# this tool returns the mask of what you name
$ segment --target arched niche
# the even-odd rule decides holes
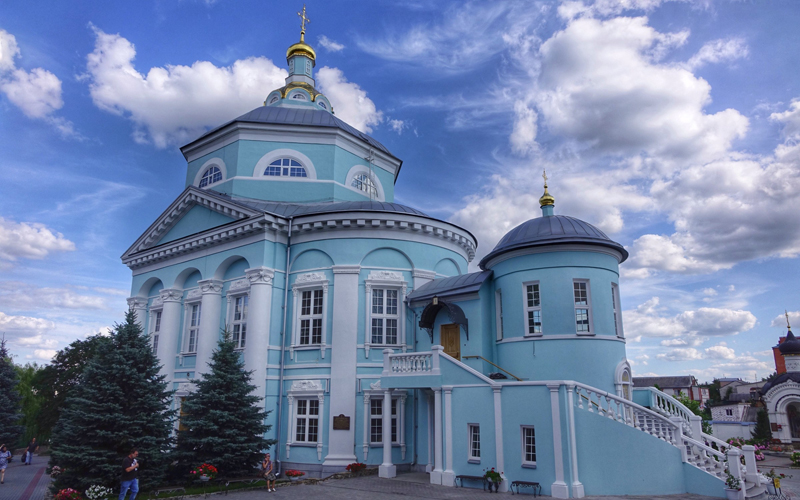
[[[320,250],[314,249],[310,249],[302,252],[293,258],[292,263],[290,267],[290,271],[296,271],[310,269],[331,268],[334,264],[333,259],[326,253]]]
[[[156,277],[151,277],[142,284],[137,295],[140,297],[150,297],[158,295],[159,291],[164,288],[162,281]]]
[[[251,267],[246,259],[238,254],[227,258],[218,266],[214,274],[214,279],[222,280],[231,279],[237,277],[244,276],[244,271]]]
[[[200,272],[197,268],[191,267],[185,269],[179,273],[175,280],[173,284],[173,288],[181,289],[186,288],[197,286],[197,281],[201,280],[202,276]]]
[[[390,268],[395,269],[413,269],[413,264],[411,260],[405,253],[393,248],[380,248],[371,251],[363,258],[360,264],[363,267]]]
[[[444,258],[439,261],[434,268],[434,272],[438,275],[447,277],[458,276],[462,274],[461,270],[457,263],[452,259],[448,258]]]

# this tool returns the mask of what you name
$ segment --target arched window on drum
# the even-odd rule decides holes
[[[264,172],[264,176],[290,177],[307,178],[307,172],[300,162],[291,158],[280,158],[271,162],[266,168]]]
[[[204,172],[199,184],[199,187],[203,188],[216,183],[222,180],[222,173],[219,167],[215,166],[211,166]]]
[[[352,181],[351,186],[368,194],[372,198],[378,198],[378,191],[376,186],[373,180],[366,173],[362,173],[355,176]]]

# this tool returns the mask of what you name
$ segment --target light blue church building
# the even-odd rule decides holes
[[[428,473],[433,484],[481,487],[481,482],[463,476],[482,476],[491,467],[504,474],[499,491],[522,488],[561,498],[609,494],[663,494],[689,492],[724,497],[725,445],[702,433],[699,419],[674,399],[651,388],[632,388],[619,296],[619,266],[629,256],[625,248],[588,223],[556,213],[545,181],[541,215],[512,229],[479,264],[480,272],[467,273],[478,243],[469,230],[394,202],[394,187],[403,162],[380,143],[337,118],[331,102],[315,88],[313,73],[317,54],[302,38],[287,50],[289,73],[285,86],[269,92],[263,105],[222,125],[181,148],[188,164],[184,191],[121,257],[133,273],[131,305],[149,335],[175,396],[175,408],[193,388],[192,380],[205,372],[222,329],[228,327],[263,399],[281,467],[305,470],[310,477],[325,477],[356,461],[379,466],[382,478],[406,472]],[[732,473],[751,489],[758,480],[736,465]]]

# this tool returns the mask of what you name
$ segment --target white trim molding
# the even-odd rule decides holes
[[[199,169],[192,184],[195,187],[199,189],[205,189],[221,183],[228,179],[227,168],[225,163],[220,157],[215,157],[206,161]],[[201,188],[200,184],[203,174],[214,165],[219,168],[223,178],[221,180],[207,185]]]
[[[381,183],[377,176],[368,166],[359,164],[354,166],[348,171],[345,182],[345,187],[350,190],[365,196],[369,197],[369,193],[353,186],[352,183],[356,176],[360,174],[366,174],[377,192],[377,201],[385,201],[385,194]]]
[[[294,149],[283,148],[274,150],[264,155],[259,159],[254,168],[252,177],[257,178],[267,178],[271,180],[277,180],[304,181],[317,179],[317,173],[313,163],[307,156]],[[267,166],[274,161],[285,157],[289,157],[299,162],[306,170],[307,177],[264,176],[264,172]]]
[[[323,434],[324,427],[323,423],[324,417],[324,388],[321,380],[314,380],[304,379],[294,381],[287,394],[289,422],[288,429],[288,435],[286,441],[286,458],[290,458],[290,451],[292,446],[315,446],[317,451],[318,460],[322,460],[322,451],[324,439]],[[317,426],[317,441],[314,443],[310,442],[298,443],[294,441],[296,436],[297,428],[297,409],[296,400],[318,401]],[[308,430],[308,421],[310,418],[311,403],[306,403],[306,412],[303,418],[307,419],[306,426],[306,435]]]
[[[407,292],[407,283],[404,279],[403,272],[381,270],[379,271],[371,271],[365,281],[365,332],[364,341],[365,357],[369,358],[370,348],[401,348],[403,352],[407,352],[405,325],[405,299]],[[385,344],[386,326],[386,317],[382,325],[383,331],[382,337],[384,342],[379,344],[372,344],[372,324],[373,314],[380,314],[373,312],[373,289],[379,289],[384,290],[380,305],[383,317],[387,314],[388,301],[387,292],[391,290],[397,292],[397,344]]]
[[[292,285],[293,302],[292,327],[292,336],[289,348],[290,354],[290,359],[294,359],[294,350],[308,347],[319,348],[321,359],[325,358],[328,327],[327,323],[329,292],[328,294],[329,282],[325,274],[320,272],[299,274]],[[301,344],[301,321],[309,321],[309,344]],[[309,293],[309,313],[306,319],[302,319],[302,297],[304,293]],[[313,324],[316,319],[320,320],[321,337],[319,343],[313,342]],[[314,294],[318,289],[322,292],[322,308],[319,313],[315,313]],[[322,316],[317,319],[313,316]]]

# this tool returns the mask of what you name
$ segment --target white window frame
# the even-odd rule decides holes
[[[184,321],[184,333],[182,345],[181,354],[186,355],[196,355],[199,341],[200,325],[202,314],[201,302],[199,298],[190,301],[187,299],[184,303],[185,316]],[[192,322],[194,307],[197,307],[196,325],[192,325]],[[191,345],[190,341],[193,330],[195,335],[194,350],[190,349]]]
[[[623,329],[621,309],[619,289],[619,284],[611,282],[611,284],[613,316],[616,336],[620,338],[625,338]]]
[[[542,296],[540,283],[537,279],[536,281],[523,282],[523,302],[524,320],[523,324],[524,328],[524,336],[529,337],[539,337],[543,335],[543,325],[544,325],[542,313],[541,300],[541,296]],[[534,314],[538,311],[539,313],[539,317],[541,325],[541,332],[530,332],[529,315],[532,311]],[[539,301],[539,305],[529,306],[528,299],[528,286],[534,286],[538,287]]]
[[[153,354],[157,357],[158,355],[158,346],[160,337],[161,327],[162,309],[156,309],[158,310],[151,309],[150,314],[150,321],[149,321],[151,328],[150,336],[151,338],[151,346]]]
[[[480,425],[476,423],[468,423],[467,430],[468,428],[468,439],[467,441],[468,445],[467,449],[468,455],[468,463],[474,463],[479,464],[481,461],[481,450],[480,429]]]
[[[496,340],[499,341],[503,340],[504,335],[503,326],[504,328],[503,319],[503,311],[502,292],[501,288],[495,291],[495,306],[496,336]]]
[[[372,170],[368,165],[358,165],[351,167],[345,179],[345,187],[353,191],[369,198],[369,192],[363,190],[353,186],[353,182],[358,175],[365,174],[372,183],[377,192],[373,199],[375,201],[386,201],[385,193],[381,183],[374,171],[375,168],[374,163]]]
[[[631,364],[625,359],[616,366],[615,373],[615,385],[617,396],[621,397],[628,400],[632,400],[633,388]]]
[[[198,188],[203,189],[207,189],[220,183],[226,181],[228,177],[226,165],[222,159],[218,157],[215,157],[208,160],[201,166],[196,175],[193,185]],[[200,188],[200,184],[205,173],[214,166],[220,169],[222,175],[222,179],[214,183],[210,183]]]
[[[317,380],[298,380],[293,383],[291,389],[287,392],[288,414],[291,418],[288,428],[289,434],[286,441],[286,459],[290,457],[291,447],[315,447],[317,451],[318,460],[322,460],[322,453],[324,438],[324,431],[326,427],[325,418],[325,392],[321,381]],[[303,417],[298,415],[297,404],[298,400],[309,401],[314,400],[318,402],[317,429],[317,441],[313,442],[306,441],[302,442],[295,441],[297,433],[297,422],[299,417],[309,419],[308,415],[309,403],[306,403],[306,413]],[[306,423],[306,438],[307,436],[308,426]]]
[[[257,179],[271,182],[280,181],[304,182],[318,179],[315,167],[310,158],[300,152],[293,149],[282,148],[271,151],[260,158],[256,164],[253,171],[253,177]],[[306,169],[306,177],[276,176],[269,176],[263,175],[266,169],[274,160],[287,157],[300,163]]]
[[[232,296],[229,299],[229,321],[231,338],[236,344],[236,349],[239,350],[245,349],[247,344],[247,315],[249,307],[249,292]],[[237,310],[237,301],[241,300],[243,304],[243,310],[242,317],[238,319],[236,318]],[[240,333],[237,339],[236,331],[236,326],[240,327]],[[240,335],[243,331],[245,335]]]
[[[236,278],[231,284],[226,294],[227,307],[226,318],[226,328],[229,328],[233,339],[233,331],[232,326],[234,322],[236,299],[248,296],[248,310],[249,308],[249,303],[250,281],[245,277]],[[247,343],[245,335],[245,347],[239,347],[240,343],[237,343],[237,349],[242,349],[246,348]],[[245,323],[247,321],[245,317]]]
[[[369,440],[370,446],[382,446],[383,426],[383,404],[384,402],[382,394],[379,397],[371,398],[369,405]],[[392,440],[392,446],[398,446],[400,443],[399,434],[400,426],[399,428],[400,397],[393,395],[391,399],[392,405],[394,411],[391,416],[391,420],[392,424],[395,428],[395,439]],[[373,425],[376,420],[381,427],[380,440],[375,440],[372,431]],[[373,413],[373,407],[376,407],[380,413],[376,414]]]
[[[382,442],[373,442],[371,432],[372,417],[371,412],[371,401],[376,400],[384,401],[384,391],[380,389],[380,381],[369,385],[376,389],[364,391],[363,426],[363,452],[365,461],[369,453],[370,448],[375,448],[384,446]],[[392,390],[392,400],[396,402],[397,415],[392,420],[396,418],[397,440],[392,442],[392,447],[399,447],[401,451],[401,459],[405,460],[406,451],[405,430],[405,412],[407,397],[407,390]],[[382,420],[382,412],[380,417]]]
[[[407,285],[402,272],[394,271],[371,271],[365,282],[365,317],[364,340],[365,355],[368,359],[370,349],[374,347],[381,348],[400,348],[405,353],[408,348],[406,341],[406,306],[405,301],[407,290]],[[378,344],[372,342],[372,319],[387,318],[385,312],[381,314],[373,313],[372,296],[373,289],[388,289],[397,290],[398,323],[397,344],[388,344],[384,343]],[[385,327],[386,323],[384,320],[382,339],[385,343]],[[384,292],[384,312],[386,295]]]
[[[574,279],[573,282],[572,293],[574,309],[573,314],[573,319],[576,330],[576,334],[580,336],[594,336],[595,334],[593,322],[592,304],[590,280],[586,279]],[[586,292],[586,305],[579,305],[575,303],[575,284],[579,283],[585,284]],[[578,331],[577,314],[577,310],[583,310],[587,310],[588,332],[584,332]]]
[[[290,358],[294,360],[294,350],[311,350],[320,349],[321,359],[325,358],[327,346],[328,323],[328,305],[329,297],[328,290],[329,282],[325,274],[321,273],[305,273],[297,276],[292,286],[293,296],[293,308],[292,341],[290,345]],[[322,290],[321,342],[317,344],[300,344],[301,330],[301,305],[303,292],[312,292],[312,313],[313,311],[313,290]],[[310,326],[314,323],[310,321]],[[312,319],[313,315],[308,318]]]
[[[520,441],[521,445],[521,463],[523,468],[536,468],[537,463],[536,460],[531,461],[527,460],[526,437],[526,430],[530,429],[533,434],[533,454],[535,459],[537,454],[536,447],[535,426],[531,425],[521,425],[520,427],[521,437]]]

